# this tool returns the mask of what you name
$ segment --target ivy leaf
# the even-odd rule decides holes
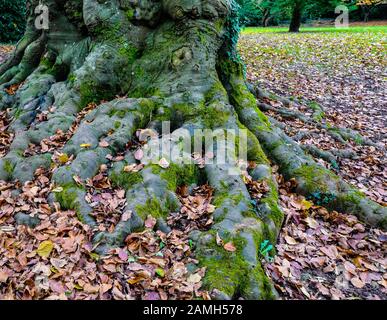
[[[158,267],[155,271],[155,272],[159,277],[164,278],[165,276],[165,271],[163,269],[159,268]]]

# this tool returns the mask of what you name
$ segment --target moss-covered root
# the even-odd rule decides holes
[[[224,80],[232,101],[237,111],[240,120],[258,139],[266,153],[271,159],[279,165],[280,171],[284,175],[286,179],[295,179],[297,183],[297,191],[315,200],[316,203],[326,206],[328,208],[356,215],[363,221],[387,230],[387,208],[380,205],[370,200],[364,195],[343,181],[335,174],[316,163],[311,156],[307,155],[297,143],[289,137],[278,127],[272,124],[269,120],[258,108],[254,96],[250,93],[245,84],[242,69],[240,66],[231,63],[228,67],[228,70],[232,70],[231,74],[224,74]]]
[[[95,224],[94,220],[90,217],[91,209],[84,199],[85,191],[80,187],[75,184],[74,177],[82,181],[91,178],[97,174],[101,166],[108,162],[107,155],[114,155],[123,150],[137,129],[144,126],[150,117],[154,104],[152,101],[145,99],[118,99],[108,103],[103,104],[87,115],[73,137],[68,142],[63,149],[66,154],[75,156],[74,160],[69,164],[58,168],[54,173],[52,179],[56,185],[64,190],[56,194],[57,201],[59,201],[63,209],[71,209],[76,210],[82,221],[92,226]],[[105,140],[101,145],[101,139]]]
[[[36,40],[29,44],[25,50],[23,57],[18,65],[12,68],[8,69],[5,73],[0,76],[0,81],[1,87],[8,86],[19,83],[25,80],[33,71],[38,65],[45,49],[46,41],[46,37],[44,34]]]
[[[205,233],[193,233],[192,238],[197,241],[196,255],[201,264],[207,268],[206,275],[204,279],[204,287],[212,291],[213,297],[219,299],[235,299],[241,297],[248,299],[276,299],[276,291],[262,269],[259,258],[259,248],[264,240],[275,241],[277,231],[270,228],[260,217],[254,208],[246,186],[241,177],[236,175],[230,175],[230,166],[210,165],[205,168],[209,182],[215,189],[215,196],[214,203],[216,209],[213,215],[215,223],[212,229]],[[223,246],[224,244],[233,245],[227,250]],[[234,252],[232,246],[236,247]]]
[[[272,125],[267,125],[261,120],[263,116],[258,109],[250,109],[246,112],[240,113],[243,118],[247,112],[250,115],[249,119],[244,118],[242,121],[248,123],[254,133],[259,139],[270,158],[278,164],[286,179],[295,179],[297,183],[297,191],[312,199],[318,204],[323,205],[330,209],[352,214],[356,215],[363,221],[373,226],[377,226],[386,229],[387,227],[387,209],[370,200],[363,194],[343,181],[337,175],[318,164],[309,156],[304,152],[300,146],[291,139],[279,128]]]
[[[277,113],[286,118],[293,118],[298,119],[305,123],[310,124],[314,126],[319,129],[325,130],[330,136],[339,142],[343,144],[347,144],[351,140],[358,144],[362,145],[366,145],[373,146],[377,148],[381,148],[382,147],[368,138],[364,137],[358,132],[352,129],[339,127],[334,127],[326,123],[322,122],[322,117],[323,112],[320,106],[311,102],[308,106],[315,111],[312,117],[307,116],[303,113],[297,110],[292,109],[284,107],[276,107],[269,105],[265,103],[258,103],[258,107],[263,111],[272,111]],[[276,100],[282,101],[277,97]]]
[[[175,212],[180,210],[181,205],[179,200],[175,193],[178,186],[197,183],[197,172],[193,166],[179,166],[174,164],[165,170],[156,165],[149,164],[139,172],[124,172],[127,165],[135,163],[132,156],[127,154],[125,161],[115,164],[109,175],[114,185],[126,189],[127,206],[125,210],[126,213],[117,225],[112,233],[100,233],[95,236],[94,241],[97,246],[96,251],[101,254],[106,254],[110,249],[122,245],[126,237],[132,232],[139,230],[144,227],[144,222],[149,215],[157,220],[156,228],[166,233],[170,232],[170,229],[166,223],[166,219],[170,212]]]
[[[16,47],[9,58],[3,63],[1,64],[0,69],[0,73],[1,75],[13,67],[19,64],[22,58],[27,47],[35,40],[39,37],[39,34],[35,28],[30,27],[26,33],[22,38],[17,44]],[[35,22],[29,21],[30,25]]]
[[[93,228],[97,227],[97,224],[94,218],[91,216],[92,210],[91,206],[86,202],[85,198],[86,194],[86,190],[82,187],[73,182],[74,183],[69,183],[60,187],[56,188],[54,195],[54,200],[59,203],[62,209],[67,210],[74,210],[76,213],[79,221]]]
[[[358,190],[343,181],[336,175],[330,171],[315,163],[310,163],[303,165],[296,169],[290,171],[289,174],[297,180],[297,191],[305,195],[315,203],[340,212],[350,213],[355,215],[362,221],[372,226],[378,227],[387,231],[387,208],[382,206],[371,200]]]
[[[72,138],[65,145],[63,152],[69,156],[73,154],[75,158],[70,165],[61,167],[55,171],[53,179],[59,185],[73,183],[73,176],[77,176],[84,180],[93,176],[98,172],[100,165],[107,162],[106,156],[123,150],[137,129],[146,126],[151,116],[152,111],[156,104],[152,99],[117,99],[101,105],[86,116]],[[46,122],[42,122],[41,125],[26,131],[18,132],[11,146],[9,154],[0,160],[0,180],[18,180],[22,182],[33,180],[34,171],[40,166],[50,168],[51,157],[49,153],[27,157],[23,157],[24,150],[27,149],[29,143],[38,143],[48,134],[54,134],[57,129],[68,131],[75,117],[60,112]],[[100,141],[104,140],[104,146],[100,146]]]

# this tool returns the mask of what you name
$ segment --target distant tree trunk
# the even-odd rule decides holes
[[[371,11],[369,7],[367,6],[362,6],[363,17],[363,21],[366,22],[370,21],[369,20],[370,12]]]
[[[263,27],[267,27],[268,26],[271,19],[270,12],[270,10],[268,9],[266,9],[263,14],[262,23]]]
[[[289,32],[299,32],[299,30],[301,26],[302,12],[305,4],[303,0],[296,0],[294,4],[292,15],[291,23],[290,24]]]

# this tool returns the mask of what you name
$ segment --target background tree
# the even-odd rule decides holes
[[[368,22],[371,14],[381,5],[383,4],[387,4],[387,1],[385,0],[358,0],[357,2],[356,0],[356,5],[360,7],[362,11],[363,15],[364,22]]]
[[[292,11],[292,15],[290,24],[289,28],[289,32],[299,32],[299,30],[301,26],[303,12],[307,3],[306,0],[294,0],[293,2]]]
[[[27,30],[9,60],[0,66],[0,109],[9,108],[12,118],[9,128],[15,136],[7,155],[0,159],[0,180],[33,181],[35,169],[42,168],[49,169],[54,155],[44,151],[31,155],[25,152],[31,144],[36,145],[58,132],[66,133],[62,153],[69,157],[52,174],[52,202],[57,201],[63,209],[75,210],[80,220],[94,232],[94,249],[101,254],[106,254],[110,249],[121,245],[128,234],[142,228],[149,214],[158,220],[157,228],[162,228],[168,213],[178,211],[181,205],[176,193],[179,186],[206,182],[214,188],[214,226],[207,232],[194,232],[190,235],[195,244],[197,258],[207,269],[203,284],[215,298],[233,298],[268,299],[276,297],[276,292],[262,269],[258,252],[263,241],[275,242],[283,221],[283,214],[278,204],[278,191],[270,164],[275,163],[285,178],[293,181],[296,191],[331,209],[354,214],[371,225],[387,229],[387,209],[370,200],[363,194],[320,165],[281,129],[281,125],[261,113],[253,93],[260,95],[260,90],[246,84],[244,69],[236,49],[239,30],[237,3],[226,0],[146,0],[142,1],[46,0],[50,14],[49,30],[36,30],[34,9],[41,1],[27,0]],[[137,163],[132,150],[126,147],[138,129],[153,129],[160,133],[163,121],[171,120],[171,128],[178,130],[213,129],[219,133],[214,142],[215,158],[225,149],[226,130],[248,129],[248,159],[258,164],[250,174],[266,187],[258,204],[253,202],[242,176],[229,175],[229,170],[236,167],[237,157],[231,153],[227,164],[206,164],[203,170],[194,165],[174,163],[163,167],[148,163],[140,172],[127,172],[126,167]],[[90,206],[85,199],[86,192],[79,182],[92,178],[99,172],[101,165],[105,167],[114,185],[125,189],[129,215],[124,215],[112,233],[99,231]],[[217,245],[218,236],[236,246],[228,251]],[[108,159],[120,153],[125,153],[124,159],[115,163]],[[181,149],[181,140],[171,137],[171,145]],[[76,114],[82,111],[85,117],[78,124]],[[342,135],[351,133],[337,130]]]

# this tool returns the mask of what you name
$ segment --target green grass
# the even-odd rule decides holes
[[[347,32],[351,33],[382,32],[387,32],[387,26],[369,26],[365,27],[359,26],[355,26],[347,28],[323,27],[302,27],[300,31],[303,33],[308,33],[323,32],[332,33]],[[288,32],[288,27],[270,27],[266,28],[260,27],[248,27],[243,29],[242,33],[245,34],[269,33],[284,33]]]

